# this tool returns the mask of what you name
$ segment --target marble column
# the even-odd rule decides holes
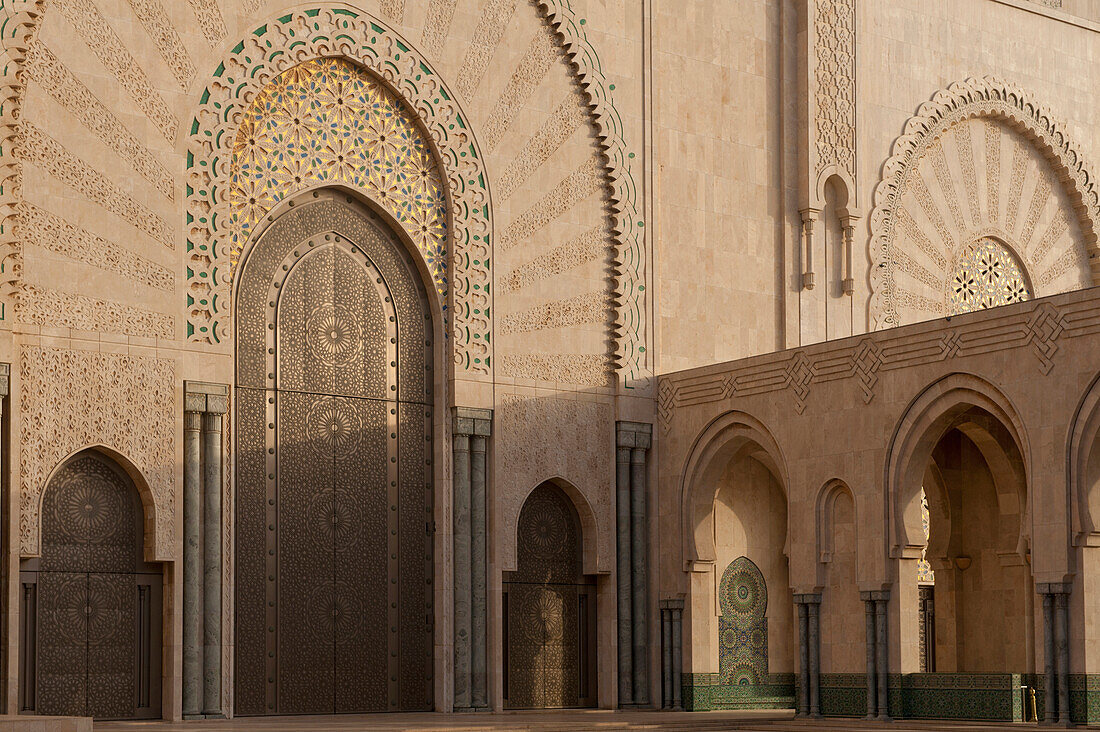
[[[491,431],[492,411],[459,407],[453,410],[452,438],[453,493],[452,518],[453,522],[454,646],[454,710],[487,709],[487,593],[487,525],[486,521],[487,489],[487,440]]]
[[[662,675],[662,694],[661,709],[670,709],[672,705],[671,685],[672,659],[671,610],[666,607],[663,601],[661,607],[661,637],[662,661],[661,665]]]
[[[183,627],[182,714],[188,719],[225,716],[221,697],[222,673],[222,549],[223,531],[222,490],[224,478],[222,420],[228,409],[228,385],[186,381],[184,385],[184,479]]]
[[[798,710],[798,716],[807,716],[809,712],[809,689],[810,683],[809,679],[808,622],[808,610],[804,599],[804,595],[796,594],[793,599],[796,605],[798,622],[799,659]]]
[[[1043,617],[1044,663],[1044,700],[1045,704],[1044,721],[1048,724],[1053,724],[1056,718],[1056,695],[1057,691],[1055,647],[1053,626],[1054,602],[1054,595],[1049,591],[1050,584],[1042,583],[1038,587],[1042,597]]]
[[[630,566],[630,447],[618,446],[616,456],[616,560],[618,625],[617,642],[619,706],[625,706],[633,703],[633,637]]]
[[[470,436],[459,432],[456,426],[453,438],[453,467],[454,473],[453,518],[454,606],[454,709],[459,710],[469,709],[471,705],[471,665],[470,650],[471,646],[470,543]]]
[[[809,713],[812,718],[821,718],[820,701],[820,641],[819,612],[821,595],[816,593],[807,595],[808,633],[809,668]]]
[[[203,709],[203,650],[203,545],[201,540],[202,512],[201,432],[203,411],[187,410],[184,414],[184,493],[183,498],[184,524],[183,609],[183,641],[182,712],[185,719],[201,718]]]
[[[875,612],[876,658],[877,684],[877,705],[878,709],[877,720],[882,721],[890,721],[888,699],[888,657],[887,608],[889,597],[889,591],[874,591]]]
[[[471,491],[470,495],[471,545],[471,706],[476,709],[488,708],[487,687],[487,604],[486,581],[487,552],[486,495],[486,465],[487,435],[479,433],[475,425],[475,433],[471,439]]]
[[[648,439],[644,447],[636,446],[631,450],[631,584],[633,629],[633,700],[636,705],[648,703],[648,667],[647,658],[648,644],[647,551],[648,546],[646,504],[647,474],[646,453],[648,446]]]
[[[222,682],[222,612],[223,547],[222,536],[223,516],[222,507],[224,478],[223,453],[223,419],[228,407],[228,398],[207,394],[207,409],[202,418],[203,466],[203,634],[204,638],[203,687],[203,715],[209,718],[225,717],[221,696]]]
[[[1070,724],[1069,671],[1069,641],[1068,608],[1069,589],[1070,585],[1067,583],[1062,585],[1061,590],[1054,595],[1055,615],[1055,653],[1057,661],[1058,703],[1058,723],[1066,725]]]
[[[647,572],[648,523],[647,506],[648,478],[648,453],[652,438],[652,425],[630,422],[618,422],[616,426],[617,468],[616,474],[617,524],[617,555],[619,695],[619,706],[643,706],[649,704],[648,663],[648,612],[649,606]]]
[[[873,720],[877,714],[877,697],[876,658],[875,605],[872,592],[859,592],[865,606],[865,647],[867,698],[867,709],[866,720]]]
[[[678,711],[683,709],[682,698],[682,616],[684,600],[675,600],[677,604],[672,607],[673,669],[672,677],[673,691],[673,709]]]

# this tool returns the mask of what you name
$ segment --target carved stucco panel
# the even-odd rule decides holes
[[[494,434],[498,450],[497,464],[506,468],[497,472],[505,566],[514,566],[516,557],[516,536],[519,514],[530,491],[542,482],[556,478],[566,480],[583,495],[596,520],[598,565],[600,571],[610,570],[613,558],[614,514],[612,487],[614,483],[612,410],[610,404],[555,398],[507,394],[498,402]]]
[[[151,494],[156,516],[153,543],[156,560],[167,560],[173,557],[173,534],[175,507],[175,364],[172,360],[116,354],[35,347],[23,349],[20,360],[20,453],[20,548],[23,555],[37,555],[40,547],[40,500],[51,474],[68,456],[90,446],[103,446],[122,455],[138,469]]]

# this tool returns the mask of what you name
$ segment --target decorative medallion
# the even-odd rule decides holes
[[[308,315],[305,323],[306,341],[313,358],[330,367],[344,366],[352,362],[359,356],[364,340],[360,319],[343,303],[336,304],[329,302],[317,307]]]
[[[345,399],[326,398],[318,401],[310,408],[306,420],[306,430],[311,448],[322,457],[332,458],[334,454],[337,461],[349,455],[355,455],[360,443],[363,429],[362,421],[357,411],[349,405]]]

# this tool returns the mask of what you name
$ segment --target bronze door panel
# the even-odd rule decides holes
[[[43,715],[82,716],[86,713],[88,670],[88,616],[85,611],[87,604],[87,575],[82,573],[43,572],[38,575],[37,672],[36,705],[34,710]]]

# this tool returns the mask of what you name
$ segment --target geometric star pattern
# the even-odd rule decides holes
[[[444,187],[429,142],[406,107],[365,69],[342,59],[318,58],[290,68],[262,89],[244,114],[234,144],[231,187],[231,262],[234,268],[252,232],[272,208],[289,195],[319,185],[342,185],[364,192],[401,224],[425,259],[439,295],[445,296],[447,285],[447,212]]]
[[[948,312],[953,315],[970,312],[1031,299],[1032,295],[1017,259],[1002,243],[990,238],[983,238],[966,249],[956,263],[955,272],[949,283],[949,303]]]

